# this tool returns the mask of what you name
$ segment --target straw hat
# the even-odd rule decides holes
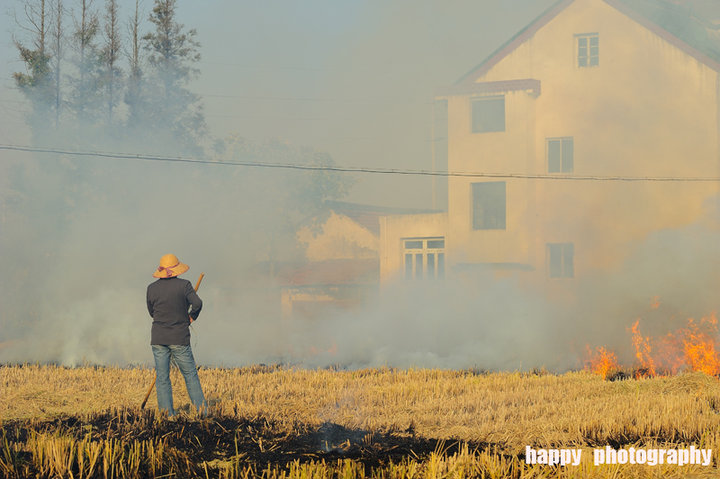
[[[180,262],[176,256],[172,254],[165,254],[160,260],[159,266],[153,274],[153,277],[160,278],[169,278],[177,276],[189,270],[189,266]]]

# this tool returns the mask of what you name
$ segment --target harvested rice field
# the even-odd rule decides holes
[[[503,373],[418,369],[316,370],[261,366],[231,369],[200,369],[200,377],[212,411],[205,419],[192,410],[179,373],[173,373],[175,407],[182,412],[172,420],[157,413],[154,393],[143,410],[139,407],[154,376],[153,368],[71,367],[43,365],[8,365],[0,367],[0,405],[1,431],[0,476],[12,478],[177,477],[246,477],[289,478],[330,477],[452,478],[473,477],[504,478],[561,477],[566,478],[715,477],[719,474],[716,453],[720,440],[720,382],[702,372],[612,381],[585,371],[558,375],[540,371],[532,373]]]

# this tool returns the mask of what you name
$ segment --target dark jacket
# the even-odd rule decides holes
[[[196,293],[190,281],[176,277],[172,278],[160,279],[150,284],[147,289],[147,305],[150,315],[153,319],[151,338],[151,345],[190,345],[189,316],[196,320],[202,308],[202,302]]]

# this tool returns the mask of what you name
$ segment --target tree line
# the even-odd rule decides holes
[[[139,0],[135,0],[130,16],[122,19],[116,0],[55,0],[22,0],[22,8],[16,11],[19,35],[13,39],[26,70],[12,75],[31,108],[27,119],[35,146],[88,151],[114,151],[208,158],[217,161],[245,160],[330,166],[336,163],[327,153],[273,139],[260,142],[249,140],[238,134],[222,139],[213,138],[207,129],[200,97],[189,89],[189,82],[199,77],[200,46],[195,29],[188,28],[176,21],[177,0],[155,0],[147,17],[141,12]],[[160,178],[111,161],[97,161],[81,156],[40,155],[8,166],[9,188],[15,195],[12,211],[17,218],[46,218],[37,224],[33,236],[59,238],[81,221],[85,210],[107,204],[109,210],[127,201],[128,184],[132,184],[133,197],[143,197],[148,204],[158,199],[148,197]],[[266,256],[276,258],[276,250],[288,249],[298,225],[309,217],[328,214],[326,201],[345,197],[354,179],[332,171],[297,172],[292,170],[252,171],[245,169],[174,169],[163,166],[162,171],[187,181],[191,173],[193,183],[205,185],[205,192],[224,197],[224,207],[255,202],[263,206],[252,220],[256,234],[269,252]],[[11,204],[6,194],[0,190],[0,206]]]
[[[105,0],[102,5],[95,0],[77,0],[72,6],[65,0],[26,0],[15,14],[22,39],[15,34],[13,40],[26,70],[12,74],[16,84],[31,105],[31,111],[28,120],[35,144],[77,144],[79,139],[103,138],[105,144],[114,142],[120,144],[126,139],[141,140],[144,146],[168,152],[169,146],[187,153],[198,153],[207,132],[200,98],[188,89],[188,83],[200,74],[196,66],[200,56],[196,30],[187,28],[178,22],[176,16],[176,0],[155,0],[152,9],[145,19],[136,0],[131,16],[121,19],[117,0]]]

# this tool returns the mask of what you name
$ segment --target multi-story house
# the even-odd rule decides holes
[[[500,275],[517,275],[521,280],[545,285],[552,291],[570,290],[577,278],[618,267],[649,234],[666,228],[679,228],[697,221],[719,189],[718,181],[688,181],[720,177],[720,63],[708,43],[686,41],[651,20],[651,10],[639,8],[640,0],[560,0],[456,83],[438,94],[438,100],[447,102],[447,160],[449,173],[475,173],[448,177],[447,211],[442,213],[386,216],[380,219],[380,280],[467,275],[482,271]]]

